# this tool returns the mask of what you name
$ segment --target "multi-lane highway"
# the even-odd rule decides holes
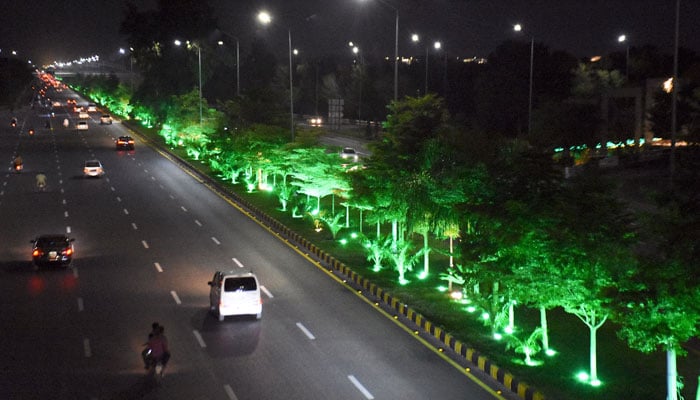
[[[65,106],[55,108],[53,118],[41,107],[17,110],[18,127],[10,128],[9,119],[0,126],[0,160],[6,160],[0,176],[0,380],[0,398],[5,399],[415,399],[493,399],[502,397],[449,363],[400,326],[237,209],[191,175],[136,138],[135,151],[116,151],[114,139],[129,132],[122,124],[99,125],[100,112],[90,114],[88,131],[75,130],[77,115]],[[208,312],[209,281],[216,270],[255,271],[263,287],[263,319],[230,317],[221,323]],[[75,239],[75,257],[69,269],[31,268],[30,239],[41,233],[66,233]],[[147,376],[139,355],[153,321],[163,324],[173,353],[164,378],[158,386]],[[83,161],[95,158],[101,160],[107,173],[100,179],[83,178]],[[9,170],[15,153],[24,157],[24,170],[19,175]],[[33,179],[41,170],[48,178],[47,191],[37,191]],[[46,94],[64,105],[68,96],[85,103],[70,91]],[[32,125],[37,133],[30,137],[25,130]],[[65,117],[71,122],[67,129],[61,124]]]

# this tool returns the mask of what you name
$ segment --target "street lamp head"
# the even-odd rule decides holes
[[[514,31],[518,32],[522,31],[523,28],[521,24],[517,23],[519,24],[515,24],[513,28],[514,30]]]
[[[125,54],[126,52],[124,48],[120,48],[119,51],[120,54]]]
[[[440,41],[436,41],[434,44],[434,48],[437,50],[441,49],[442,45]]]
[[[220,40],[216,43],[220,46],[223,46],[224,44],[225,43],[221,40]]]
[[[260,11],[257,16],[258,21],[263,24],[266,25],[271,23],[272,19],[271,15],[266,11]]]
[[[412,42],[419,42],[420,40],[420,39],[419,35],[414,33],[414,34],[411,35],[411,38]]]
[[[292,53],[294,54],[292,55],[296,55],[295,56],[299,54],[299,53],[298,49],[293,49]]]
[[[357,46],[353,46],[352,51],[355,54],[359,53],[359,48]]]
[[[618,36],[618,42],[620,42],[621,43],[626,41],[626,35],[622,34],[623,35]]]
[[[181,46],[182,42],[180,40],[176,39],[175,41],[174,39],[174,44],[177,46]]]

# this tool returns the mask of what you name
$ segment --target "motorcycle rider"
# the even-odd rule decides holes
[[[44,172],[38,172],[40,173],[36,175],[36,184],[38,188],[43,190],[46,186],[46,176],[42,173]]]
[[[156,365],[159,361],[162,367],[164,368],[169,358],[170,354],[168,350],[168,346],[167,339],[164,335],[164,329],[161,325],[149,338],[147,345],[147,347],[150,351],[147,356],[147,366]],[[163,373],[161,369],[160,373]]]

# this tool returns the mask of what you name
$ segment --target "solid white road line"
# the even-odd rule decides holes
[[[211,237],[212,240],[215,244],[219,245],[221,244],[219,240],[215,237]]]
[[[177,305],[181,304],[181,300],[180,299],[175,291],[172,291],[170,292]]]
[[[244,265],[238,260],[236,259],[238,258],[232,258],[233,262],[240,268],[244,268]]]
[[[268,290],[266,287],[261,285],[260,287],[263,292],[270,298],[273,298],[274,296]]]
[[[238,399],[230,385],[226,384],[225,386],[224,384],[224,389],[228,396],[230,400],[238,400]]]
[[[297,322],[296,325],[310,340],[314,340],[315,338],[315,337],[304,325],[299,322]]]
[[[193,330],[193,333],[201,348],[206,348],[207,346],[198,330]]]
[[[352,375],[348,375],[348,378],[359,391],[368,399],[374,399],[374,397],[357,379]]]
[[[157,271],[159,272],[163,272],[163,270],[161,266],[158,262],[155,262],[154,265]]]

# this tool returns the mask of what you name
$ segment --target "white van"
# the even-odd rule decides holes
[[[212,279],[208,284],[211,288],[210,293],[210,310],[218,314],[219,321],[223,321],[226,316],[237,315],[255,315],[257,319],[261,319],[262,307],[262,301],[258,279],[253,273],[238,273],[217,271],[214,275]]]

